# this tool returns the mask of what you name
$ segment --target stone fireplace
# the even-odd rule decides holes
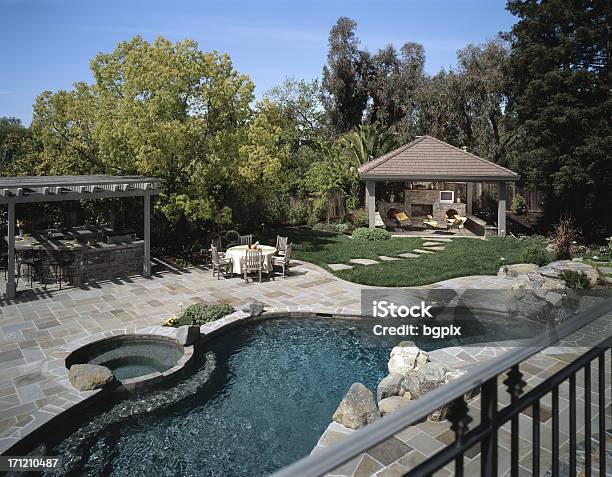
[[[438,222],[438,226],[442,228],[446,227],[446,219],[455,215],[466,216],[466,204],[459,202],[450,203],[440,202],[440,190],[432,189],[414,189],[405,191],[405,204],[415,225],[421,225],[424,220],[430,215]]]

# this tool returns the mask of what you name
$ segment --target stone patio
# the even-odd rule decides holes
[[[239,305],[255,300],[265,302],[267,311],[290,312],[313,312],[356,315],[360,313],[360,291],[367,287],[340,280],[317,266],[305,263],[295,262],[288,277],[268,281],[244,283],[240,278],[216,280],[206,268],[191,268],[187,270],[159,270],[149,279],[138,277],[115,280],[88,287],[59,290],[39,289],[23,292],[15,301],[0,301],[0,453],[4,451],[24,436],[63,411],[97,392],[80,393],[73,389],[68,382],[64,360],[68,353],[79,346],[112,335],[135,332],[173,334],[174,328],[161,328],[160,324],[171,315],[179,313],[180,307],[199,302],[223,302]],[[383,453],[363,459],[362,470],[371,469],[373,473],[385,469],[384,475],[393,475],[394,470],[420,460],[443,441],[445,422],[427,434],[423,428],[413,435],[400,437],[402,452],[401,458],[382,457]],[[483,289],[507,288],[513,281],[506,277],[476,276],[453,279],[427,287],[434,288]],[[504,351],[503,347],[488,346],[482,348],[470,347],[468,354],[461,348],[448,348],[439,352],[440,359],[456,364],[485,361]],[[546,357],[540,368],[532,368],[532,379],[543,380],[560,361]],[[225,323],[216,323],[202,331],[214,331]]]

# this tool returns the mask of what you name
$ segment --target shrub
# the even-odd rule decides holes
[[[231,305],[227,304],[204,304],[199,303],[189,306],[179,318],[170,325],[175,327],[194,324],[199,325],[211,322],[219,319],[235,311]]]
[[[512,202],[511,207],[514,213],[518,215],[523,215],[527,213],[528,212],[526,199],[521,195],[520,194],[516,194],[513,199]]]
[[[583,272],[579,272],[571,270],[566,270],[561,272],[560,276],[565,282],[567,287],[575,289],[587,289],[591,288],[591,283],[587,275]]]
[[[309,218],[309,222],[313,224],[327,220],[328,214],[329,205],[328,201],[324,196],[313,201],[313,206],[311,215]]]
[[[388,231],[381,229],[358,228],[353,231],[352,236],[355,239],[360,240],[377,241],[381,241],[390,239],[391,235]]]
[[[354,227],[368,227],[369,223],[369,217],[367,208],[362,208],[353,211],[351,216],[351,220]]]
[[[267,205],[265,213],[265,219],[267,223],[272,224],[286,224],[290,213],[289,197],[281,195],[273,197]]]
[[[545,249],[535,244],[531,244],[526,247],[522,252],[519,260],[523,263],[532,263],[541,266],[545,265],[553,260],[552,254]]]
[[[572,219],[562,219],[555,227],[551,242],[556,256],[560,260],[572,258],[572,247],[575,241],[579,236],[580,231],[574,227]]]
[[[297,202],[294,206],[289,209],[288,217],[290,223],[294,225],[298,225],[305,224],[308,220],[309,217],[308,208],[306,204],[302,202]]]
[[[341,234],[345,233],[350,229],[350,225],[346,223],[316,223],[312,228],[312,230],[319,231],[335,233]]]

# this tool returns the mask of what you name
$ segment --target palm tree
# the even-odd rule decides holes
[[[340,137],[340,145],[345,148],[353,164],[351,169],[355,174],[359,167],[373,159],[385,154],[398,147],[398,138],[396,134],[392,132],[383,124],[377,122],[370,124],[360,125]]]

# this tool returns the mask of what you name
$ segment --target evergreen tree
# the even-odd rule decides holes
[[[555,218],[560,215],[571,215],[581,222],[585,233],[594,231],[594,225],[611,227],[612,189],[612,107],[610,61],[610,0],[539,1],[533,0],[512,0],[507,3],[507,9],[519,18],[508,36],[512,49],[509,65],[510,92],[508,110],[522,129],[520,148],[515,161],[529,184],[545,190],[549,195],[548,210]]]

